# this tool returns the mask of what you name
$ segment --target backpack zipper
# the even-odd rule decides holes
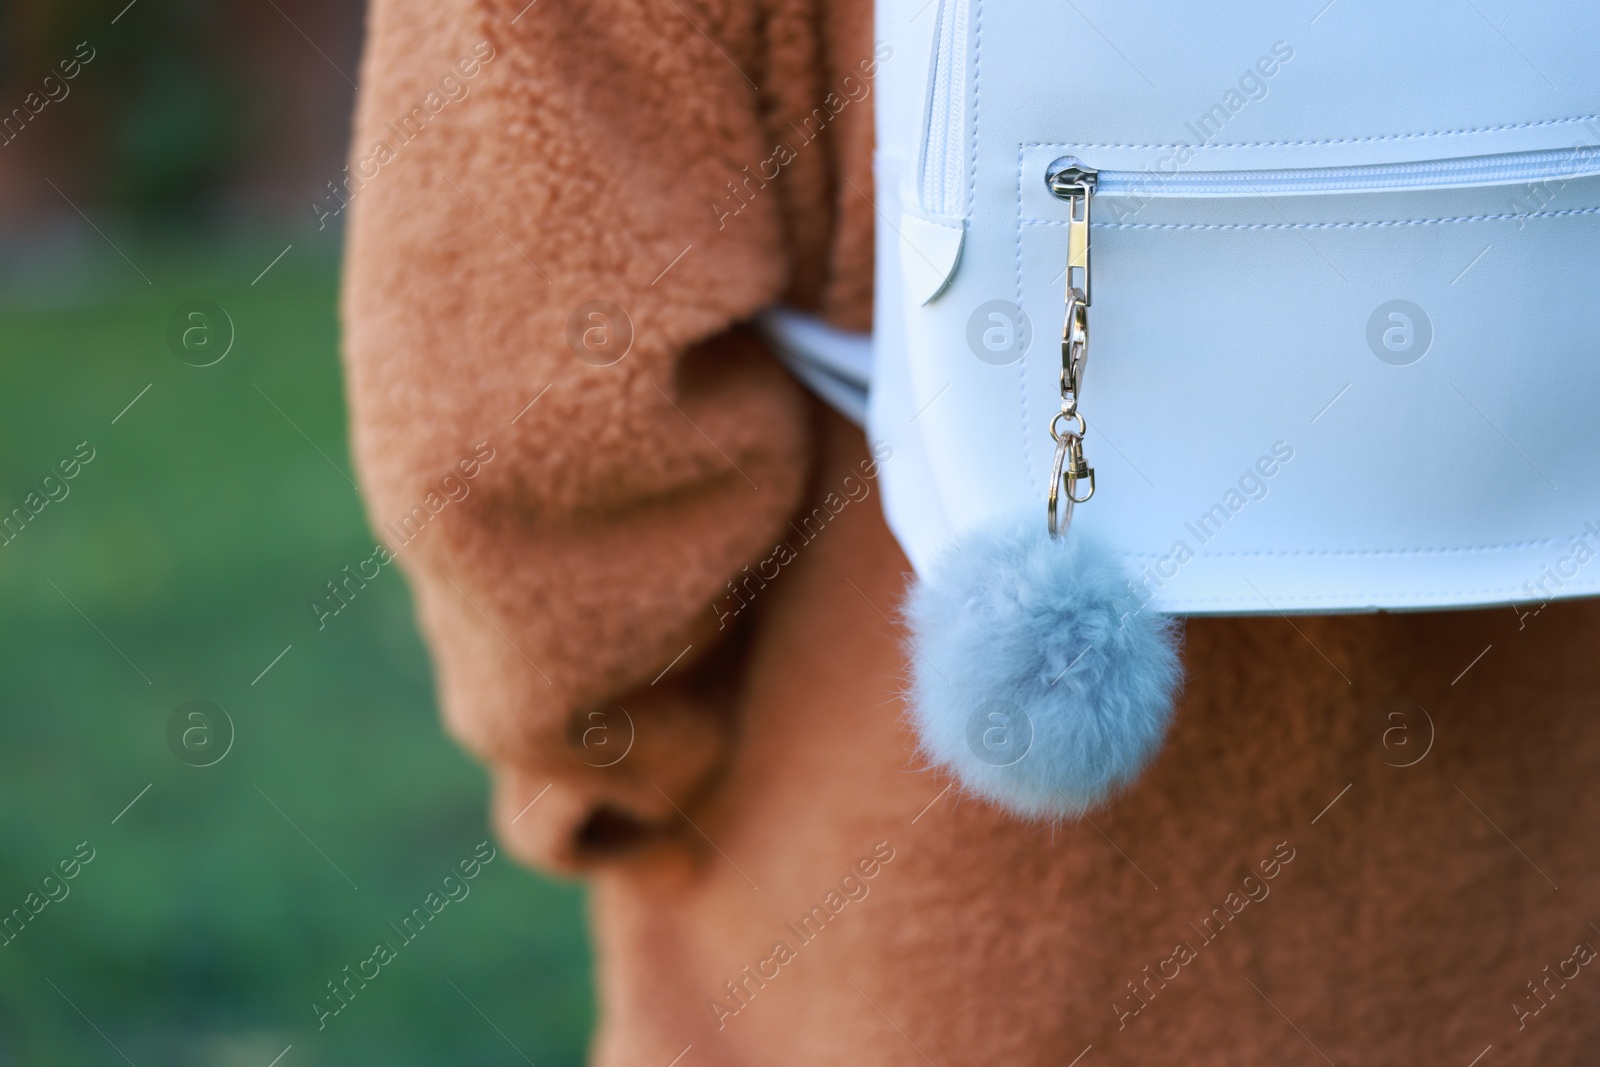
[[[966,186],[968,71],[968,38],[971,0],[941,0],[938,10],[930,69],[929,98],[918,188],[920,206],[931,215],[953,217],[963,214]]]
[[[1109,196],[1172,197],[1242,197],[1272,194],[1295,195],[1367,191],[1396,192],[1434,188],[1506,185],[1600,174],[1600,145],[1580,145],[1568,148],[1397,163],[1294,169],[1232,170],[1208,171],[1094,170],[1070,155],[1051,162],[1045,178],[1055,196],[1070,200],[1070,183],[1057,177],[1064,174],[1090,175],[1089,192]]]
[[[1387,164],[1294,169],[1172,172],[1098,170],[1069,155],[1049,163],[1044,179],[1051,193],[1068,204],[1065,312],[1062,342],[1061,406],[1049,425],[1056,447],[1048,496],[1048,527],[1052,537],[1065,534],[1075,504],[1087,501],[1095,492],[1094,470],[1085,461],[1081,444],[1088,428],[1079,409],[1079,391],[1088,350],[1088,310],[1092,298],[1090,246],[1091,203],[1097,196],[1180,197],[1231,197],[1320,194],[1365,191],[1393,192],[1437,188],[1509,185],[1600,174],[1600,146],[1581,145],[1570,148]],[[1079,485],[1087,481],[1087,491],[1080,494]]]

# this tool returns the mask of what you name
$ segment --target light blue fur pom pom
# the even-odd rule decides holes
[[[911,715],[926,757],[952,770],[966,790],[1024,817],[1078,817],[1135,780],[1159,750],[1169,726],[1181,675],[1176,622],[1139,605],[1120,562],[1103,546],[1072,531],[1059,541],[1048,536],[1042,514],[1033,516],[970,534],[950,547],[912,590],[904,609],[911,629]]]

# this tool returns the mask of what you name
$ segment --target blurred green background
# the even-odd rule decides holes
[[[337,350],[338,231],[314,229],[308,204],[341,167],[359,39],[359,6],[246,5],[121,0],[108,5],[16,5],[6,10],[0,107],[10,109],[80,39],[97,49],[65,99],[48,105],[0,153],[0,516],[20,507],[31,516],[0,556],[0,917],[24,913],[0,939],[0,1064],[255,1065],[365,1064],[580,1064],[593,1012],[580,891],[532,876],[501,854],[321,1030],[311,1004],[392,931],[488,833],[485,775],[442,734],[404,580],[388,567],[320,631],[308,601],[374,546],[352,484]],[[232,746],[210,767],[168,739],[174,709],[195,698],[220,705],[231,722]],[[233,347],[217,364],[169,347],[168,320],[195,299],[214,303],[205,338]],[[49,873],[83,841],[95,857],[34,916]],[[94,452],[71,481],[43,483],[60,460]],[[230,728],[219,720],[189,740],[220,745]]]

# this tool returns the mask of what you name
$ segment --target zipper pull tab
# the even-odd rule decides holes
[[[1060,157],[1047,168],[1046,183],[1052,194],[1068,203],[1069,214],[1064,323],[1062,341],[1061,408],[1051,421],[1050,432],[1057,445],[1048,494],[1048,530],[1052,537],[1063,537],[1071,521],[1074,505],[1089,500],[1095,492],[1095,477],[1082,452],[1082,441],[1088,427],[1077,406],[1088,347],[1087,309],[1090,304],[1090,203],[1098,178],[1097,172],[1072,157]],[[1080,494],[1079,483],[1087,481],[1087,491]]]
[[[1069,293],[1074,289],[1081,290],[1084,307],[1091,305],[1090,264],[1090,201],[1097,185],[1098,171],[1086,166],[1074,157],[1060,157],[1051,163],[1046,173],[1046,183],[1052,194],[1069,204],[1067,269],[1066,288]]]

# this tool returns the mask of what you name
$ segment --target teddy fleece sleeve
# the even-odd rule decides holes
[[[372,524],[409,578],[437,673],[443,712],[453,734],[495,770],[497,825],[511,848],[530,861],[568,869],[668,818],[727,756],[731,648],[712,605],[741,567],[768,552],[797,502],[808,468],[811,402],[740,323],[795,288],[791,248],[805,245],[783,213],[807,189],[824,231],[832,227],[822,151],[797,160],[790,192],[746,181],[735,201],[729,184],[774,151],[764,124],[784,95],[803,100],[811,88],[784,88],[770,37],[774,20],[750,2],[376,0],[372,8],[351,163],[343,317],[355,456]],[[803,39],[784,63],[810,70]]]

